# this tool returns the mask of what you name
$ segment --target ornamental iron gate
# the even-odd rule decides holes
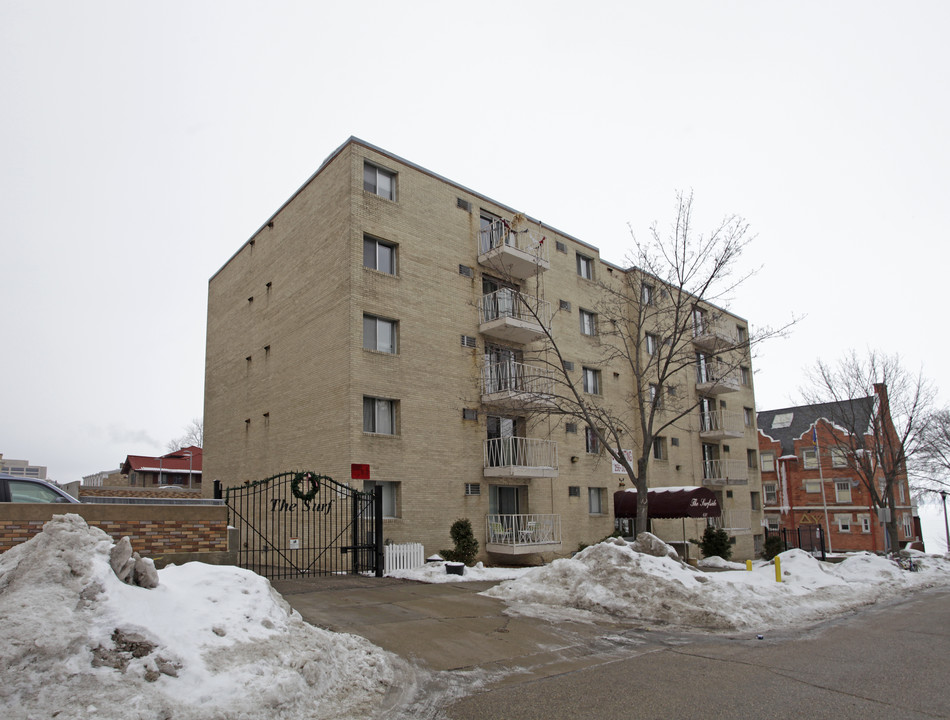
[[[256,482],[226,488],[224,500],[229,512],[229,524],[238,530],[238,565],[270,579],[351,573],[373,573],[380,578],[383,573],[382,519],[382,501],[381,486],[366,494],[314,472],[286,472]]]
[[[801,525],[794,529],[782,528],[778,530],[766,530],[765,537],[777,536],[781,539],[784,551],[795,548],[801,549],[825,561],[826,557],[825,534],[823,528],[819,525]]]

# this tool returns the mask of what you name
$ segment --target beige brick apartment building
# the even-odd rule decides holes
[[[543,398],[554,377],[524,358],[545,339],[537,321],[548,322],[563,354],[588,390],[619,406],[630,394],[629,366],[604,364],[598,344],[596,310],[603,301],[603,283],[619,286],[624,269],[601,260],[597,248],[523,216],[512,209],[356,138],[349,138],[210,280],[206,369],[204,477],[230,486],[291,470],[312,469],[356,486],[383,486],[386,540],[424,543],[427,555],[450,546],[449,527],[460,516],[471,520],[486,560],[534,562],[564,555],[613,532],[612,497],[622,478],[579,423],[546,411]],[[761,502],[751,369],[748,362],[734,378],[708,386],[692,371],[683,381],[692,402],[701,390],[713,394],[657,446],[649,474],[651,486],[710,486],[721,500],[724,525],[736,540],[735,557],[752,557],[761,538]],[[703,521],[655,521],[654,531],[672,541],[701,535]],[[371,480],[350,480],[352,465],[369,465]],[[726,316],[742,337],[746,321]]]

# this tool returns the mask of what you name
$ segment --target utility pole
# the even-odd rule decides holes
[[[946,490],[941,490],[940,493],[942,500],[945,519],[945,530],[947,541],[947,549],[950,553],[950,523],[948,523],[947,508],[946,504],[947,492]]]

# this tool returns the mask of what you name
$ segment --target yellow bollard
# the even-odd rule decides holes
[[[774,559],[775,566],[775,570],[776,582],[782,582],[781,571],[781,565],[780,558],[776,556]]]
[[[752,569],[752,562],[751,560],[747,560],[746,563],[746,567],[747,571],[751,571]]]

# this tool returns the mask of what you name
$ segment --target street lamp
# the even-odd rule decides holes
[[[946,504],[947,492],[946,490],[941,490],[939,494],[941,495],[943,505],[943,509],[945,518],[945,530],[947,541],[947,547],[949,553],[950,551],[950,523],[948,523],[947,508]]]

